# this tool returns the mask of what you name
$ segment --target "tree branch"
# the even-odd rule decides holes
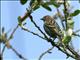
[[[5,37],[7,40],[5,40],[5,43],[10,41],[12,39],[13,35],[18,28],[20,26],[17,25],[13,30],[9,38],[7,39],[7,37]],[[2,56],[4,52],[6,47],[6,44],[5,44],[2,50]]]
[[[25,58],[20,54],[11,46],[9,47],[13,50],[11,51],[14,51],[19,58],[24,60],[28,60]]]
[[[27,60],[26,58],[25,58],[20,54],[10,45],[9,49],[13,49],[12,50],[20,59]],[[2,56],[5,48],[6,48],[6,44],[4,42],[5,46],[4,46],[1,54]]]
[[[75,56],[75,59],[79,59],[80,60],[80,55],[73,49],[72,49],[69,45],[65,47]]]
[[[22,28],[21,26],[22,30],[26,31],[33,34],[34,35],[35,35],[43,39],[45,39],[45,38],[36,33],[33,32],[26,28],[22,26]]]
[[[13,36],[13,35],[18,28],[19,26],[18,24],[13,30],[9,38],[7,39],[10,40],[11,40]]]
[[[75,33],[80,32],[80,29],[79,29],[75,31]]]
[[[31,21],[39,31],[43,34],[45,38],[47,38],[46,34],[41,30],[39,26],[37,26],[37,25],[33,20],[33,18],[30,14],[29,18],[30,16]]]
[[[0,52],[0,59],[3,60],[3,57],[1,51]]]
[[[74,36],[76,36],[80,37],[80,35],[79,34],[73,33]]]
[[[50,41],[51,45],[57,48],[59,48],[57,49],[61,51],[68,56],[73,57],[71,58],[76,58],[74,56],[64,50],[60,47],[61,46],[57,44],[50,39]]]
[[[67,31],[67,15],[68,17],[67,12],[66,1],[67,0],[64,0],[64,4],[63,2],[64,6],[64,10],[65,14],[64,12],[65,17],[65,21],[66,29]]]
[[[51,51],[54,47],[52,47],[50,48],[44,52],[39,56],[39,60],[41,60],[43,56]]]

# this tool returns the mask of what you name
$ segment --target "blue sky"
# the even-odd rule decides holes
[[[26,57],[30,60],[38,60],[39,57],[41,53],[42,53],[48,49],[48,48],[52,47],[51,44],[42,39],[38,37],[33,35],[30,33],[24,31],[19,28],[18,28],[14,35],[14,37],[10,42],[11,45],[21,54],[25,57]],[[4,25],[5,29],[6,32],[11,29],[10,33],[11,31],[12,33],[12,31],[16,26],[18,22],[17,19],[18,16],[23,16],[26,11],[26,7],[28,7],[28,4],[26,4],[23,6],[21,5],[19,1],[1,1],[1,27],[3,27]],[[56,12],[56,9],[52,6],[51,5],[52,11],[50,12],[48,11],[43,8],[42,7],[32,13],[33,18],[40,28],[42,28],[42,29],[44,32],[43,27],[43,21],[40,20],[43,16],[48,15],[52,15],[56,14],[53,12]],[[46,54],[43,58],[42,60],[55,60],[53,59],[57,60],[75,60],[71,58],[67,59],[66,59],[66,55],[61,52],[56,48],[55,48],[51,51],[54,53],[50,54]],[[4,60],[20,60],[16,55],[11,49],[7,49],[7,47],[4,53]],[[30,30],[35,32],[41,35],[41,34],[35,27],[31,22],[29,18],[27,19],[26,20],[27,24],[26,27],[30,29]],[[73,18],[75,22],[75,26],[74,28],[75,30],[80,29],[80,13],[79,15]],[[80,48],[80,46],[79,42],[80,38],[75,37],[74,39],[73,37],[73,41],[74,45],[77,49]],[[80,3],[79,3],[76,1],[75,1],[70,4],[74,6],[74,9],[80,9]]]

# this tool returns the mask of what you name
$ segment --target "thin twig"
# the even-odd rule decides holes
[[[11,39],[12,39],[13,35],[17,29],[18,28],[18,24],[13,30],[10,36],[7,40],[8,43]],[[7,45],[4,45],[2,51],[2,55],[4,53],[6,46]],[[5,43],[6,43],[6,42],[5,41]]]
[[[0,59],[3,60],[3,56],[1,52],[1,49],[0,50]],[[0,47],[1,48],[1,45]]]
[[[16,54],[20,59],[27,60],[26,58],[25,58],[20,54],[10,45],[10,47],[8,48],[12,49],[12,51],[16,53]],[[11,38],[16,30],[17,30],[18,26],[17,24],[17,26],[13,31],[11,34],[9,39],[11,39]],[[3,53],[6,47],[6,42],[4,43],[5,45],[2,50],[2,56],[3,54]],[[9,41],[8,39],[7,41]]]
[[[65,31],[65,27],[63,21],[65,21],[61,19],[63,18],[64,19],[61,15],[58,8],[57,7],[57,11],[59,18],[60,16],[62,26]]]
[[[20,54],[10,45],[8,46],[10,46],[9,49],[13,49],[12,50],[20,59],[27,60],[26,58],[25,58]],[[6,47],[6,42],[4,43],[5,45],[3,48],[1,55],[3,56],[3,53]]]
[[[52,47],[50,48],[44,52],[39,56],[39,60],[41,60],[43,56],[51,51],[54,47]]]
[[[13,30],[9,38],[7,39],[10,40],[11,40],[13,36],[13,35],[18,28],[19,26],[18,24]]]
[[[3,60],[2,54],[0,52],[0,60]]]
[[[80,55],[73,49],[69,46],[67,46],[67,50],[68,48],[70,52],[74,55],[75,55],[75,59],[79,59],[80,60]]]
[[[74,32],[75,33],[80,32],[80,29],[79,29]]]
[[[36,21],[33,21],[33,18],[30,14],[29,18],[30,16],[31,21],[39,31],[43,34],[45,38],[47,38],[46,34],[41,30],[39,26],[36,26],[38,25],[34,22]]]
[[[61,48],[60,47],[60,46],[51,40],[50,41],[51,45],[57,47],[59,51],[60,50],[61,51],[68,56],[73,57],[71,58],[76,58],[74,56],[65,51]]]
[[[22,16],[19,17],[21,17],[20,21],[21,23],[27,19],[25,18],[28,18],[32,12],[32,10],[30,8],[29,11],[26,7],[27,12],[24,12],[26,13]]]
[[[64,0],[64,10],[65,14],[64,12],[65,18],[66,29],[67,31],[67,9],[66,4],[66,0]]]
[[[80,35],[78,34],[74,34],[72,35],[80,37]]]
[[[10,47],[12,50],[13,51],[14,51],[19,58],[24,60],[28,60],[25,58],[20,54],[10,45]]]
[[[2,56],[5,50],[6,46],[6,45],[5,45],[2,50]]]
[[[26,32],[32,33],[32,34],[37,36],[43,39],[45,39],[45,38],[36,33],[33,32],[26,28],[22,27],[21,26],[22,30],[28,31]]]

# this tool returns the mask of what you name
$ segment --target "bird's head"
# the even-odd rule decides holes
[[[50,19],[51,17],[48,15],[47,15],[42,18],[41,19],[41,20],[46,21]]]

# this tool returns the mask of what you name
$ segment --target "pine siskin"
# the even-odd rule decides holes
[[[42,19],[44,22],[44,26],[43,26],[46,33],[51,37],[55,39],[56,38],[58,37],[56,36],[61,37],[61,34],[59,32],[61,31],[59,26],[55,20],[51,17],[48,15],[46,17],[45,15]]]

